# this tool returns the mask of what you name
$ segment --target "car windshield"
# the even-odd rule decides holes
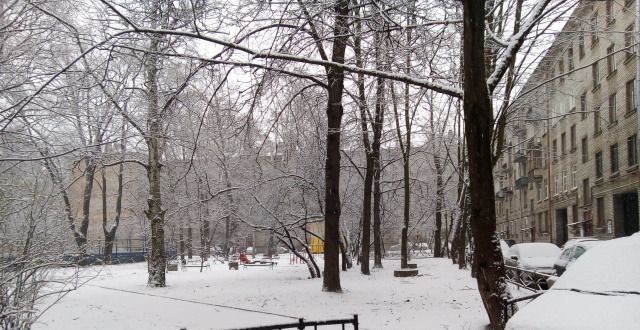
[[[590,249],[576,261],[571,266],[554,285],[552,289],[568,290],[589,292],[610,293],[640,292],[640,246],[640,234],[629,237],[621,238],[604,242]]]

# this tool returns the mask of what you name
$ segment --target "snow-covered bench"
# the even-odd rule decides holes
[[[241,264],[243,265],[243,269],[247,269],[247,267],[256,266],[267,266],[271,269],[273,269],[276,264],[277,266],[277,262],[271,261],[255,261],[253,262],[245,263]]]
[[[182,271],[186,271],[188,269],[186,268],[194,267],[201,268],[199,267],[205,268],[210,270],[211,268],[209,261],[200,262],[202,261],[200,260],[187,260],[186,263],[182,264]]]

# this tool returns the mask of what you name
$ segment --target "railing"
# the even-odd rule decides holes
[[[547,279],[553,275],[545,274],[510,266],[506,266],[506,271],[507,281],[517,286],[530,290],[534,292],[540,291],[548,289]]]
[[[265,330],[288,329],[306,329],[307,327],[311,327],[315,330],[320,326],[337,325],[341,325],[343,330],[345,329],[345,325],[353,325],[353,330],[358,330],[359,326],[358,315],[356,314],[353,318],[347,319],[341,319],[322,321],[305,321],[301,317],[296,323],[292,323],[275,325],[264,326],[244,328],[240,328],[235,330]]]
[[[522,288],[532,291],[534,293],[529,295],[510,299],[505,302],[504,309],[505,315],[512,315],[515,311],[515,306],[517,302],[533,299],[543,294],[549,287],[546,281],[553,275],[546,274],[505,265],[506,269],[506,274],[508,282]]]

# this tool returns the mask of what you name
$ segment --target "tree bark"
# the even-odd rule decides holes
[[[381,197],[382,197],[380,185],[381,171],[381,154],[380,156],[381,140],[384,117],[384,79],[377,76],[376,83],[375,119],[373,125],[372,159],[373,161],[373,225],[374,247],[374,268],[383,268],[382,261],[381,226]],[[376,69],[381,71],[384,66],[382,62],[381,39],[380,33],[374,33],[374,43],[376,46]]]
[[[327,122],[328,126],[327,137],[327,153],[325,173],[325,201],[326,205],[325,222],[325,235],[323,291],[336,292],[342,292],[340,281],[339,248],[340,241],[339,224],[341,207],[339,195],[340,183],[340,159],[341,121],[343,113],[342,97],[344,85],[344,69],[336,67],[327,68],[328,89]],[[334,36],[332,61],[338,63],[344,63],[347,40],[349,33],[348,28],[349,0],[337,0],[334,9],[336,15],[334,25]]]
[[[506,281],[504,265],[495,231],[495,213],[491,142],[493,118],[492,106],[486,78],[485,47],[485,0],[464,1],[464,98],[465,134],[468,147],[471,206],[471,228],[475,247],[474,256],[474,263],[478,288],[492,328],[503,329],[511,312],[505,313],[507,305],[505,301],[511,297]]]
[[[148,287],[162,287],[166,286],[165,270],[166,264],[164,241],[164,216],[166,211],[162,209],[161,188],[161,166],[162,143],[161,138],[163,130],[162,115],[158,106],[158,86],[157,75],[159,70],[158,63],[159,37],[155,36],[151,38],[148,57],[145,64],[148,107],[148,115],[147,120],[148,136],[145,138],[148,150],[148,157],[147,174],[149,186],[148,208],[145,212],[151,228],[151,248],[148,258]]]
[[[125,128],[123,124],[120,149],[121,157],[118,169],[118,175],[117,179],[118,181],[117,192],[114,221],[110,228],[108,228],[107,217],[107,202],[106,198],[107,190],[107,181],[104,174],[104,168],[102,173],[103,213],[103,222],[102,224],[105,241],[104,257],[107,264],[111,264],[112,262],[113,246],[121,216],[123,191],[123,183],[124,163],[126,147]]]
[[[361,262],[361,273],[364,275],[370,275],[369,260],[370,252],[371,212],[371,206],[374,165],[374,156],[371,147],[367,122],[367,108],[365,90],[364,74],[359,73],[357,81],[359,110],[361,119],[362,138],[365,151],[366,166],[363,190],[362,221]],[[356,25],[356,34],[354,37],[354,51],[356,58],[356,66],[360,67],[364,67],[362,56],[361,41],[360,37],[361,31],[361,22],[359,19]],[[346,271],[346,260],[343,260],[343,267]],[[356,9],[356,16],[359,16],[359,9]],[[343,248],[343,258],[347,256]]]

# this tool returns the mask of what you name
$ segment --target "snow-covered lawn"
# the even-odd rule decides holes
[[[147,273],[145,263],[92,268],[99,274],[81,288],[69,294],[44,314],[34,329],[221,329],[295,322],[299,316],[311,320],[320,320],[351,317],[354,313],[359,315],[361,329],[483,329],[488,323],[475,283],[467,271],[461,271],[447,259],[426,259],[414,260],[418,265],[421,276],[413,278],[394,278],[392,272],[399,265],[399,260],[384,260],[384,270],[374,270],[372,276],[362,276],[355,267],[341,274],[342,294],[321,292],[321,279],[310,280],[305,265],[290,265],[287,258],[282,258],[273,271],[265,267],[255,267],[231,272],[226,265],[217,264],[201,273],[197,268],[167,273],[168,288],[151,288],[145,286]]]

